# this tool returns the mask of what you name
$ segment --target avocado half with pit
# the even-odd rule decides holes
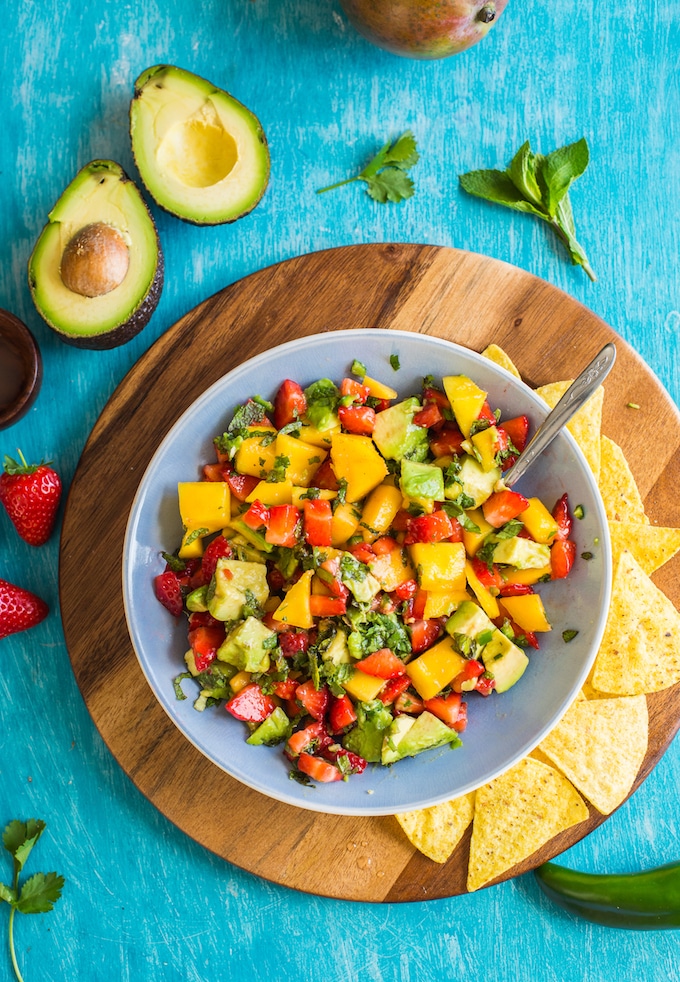
[[[191,72],[169,65],[150,67],[138,77],[130,109],[130,129],[133,153],[143,183],[159,206],[179,218],[198,225],[213,225],[232,222],[250,212],[262,197],[269,181],[270,161],[266,137],[258,118],[230,94]]]
[[[95,160],[86,165],[67,187],[48,216],[49,220],[37,241],[29,261],[28,270],[29,288],[38,313],[63,341],[78,347],[97,349],[113,348],[128,341],[145,326],[158,303],[163,283],[163,257],[154,222],[138,189],[118,164],[110,160]]]

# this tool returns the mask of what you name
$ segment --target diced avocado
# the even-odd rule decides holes
[[[398,749],[400,742],[415,723],[415,717],[406,714],[402,714],[394,718],[394,719],[386,733],[382,736],[380,757],[381,763],[385,765],[396,762],[401,756]]]
[[[343,553],[339,566],[341,582],[349,589],[355,599],[360,603],[369,603],[380,592],[381,586],[377,579],[350,553]]]
[[[393,717],[388,707],[378,700],[368,704],[357,703],[356,707],[357,715],[357,723],[342,740],[343,746],[348,750],[359,755],[369,762],[379,762],[381,759],[384,735],[393,724]],[[405,717],[396,717],[400,719]]]
[[[235,558],[243,561],[254,562],[265,564],[267,560],[260,549],[256,547],[242,535],[237,533],[233,535],[229,534],[229,542]]]
[[[211,615],[219,620],[226,621],[236,620],[241,617],[247,600],[246,591],[250,592],[259,604],[264,604],[269,595],[266,565],[250,562],[220,558],[217,562],[215,573],[208,589],[208,609]]]
[[[462,461],[460,469],[456,475],[456,482],[446,491],[447,497],[455,498],[460,494],[460,490],[472,500],[471,508],[477,507],[489,498],[501,476],[501,470],[497,466],[486,472],[480,463],[474,458],[466,455]]]
[[[462,745],[457,733],[434,715],[426,710],[419,715],[411,725],[394,726],[397,722],[405,717],[399,716],[386,735],[383,743],[382,764],[390,763],[408,756],[414,756],[426,750],[441,746],[448,743],[455,747]]]
[[[495,563],[510,565],[518,569],[536,568],[540,569],[550,564],[550,545],[537,543],[532,540],[515,536],[515,537],[498,541],[493,552],[493,559]]]
[[[481,607],[471,601],[464,601],[448,619],[445,628],[448,634],[452,637],[456,634],[462,634],[475,640],[486,632],[495,630],[495,626]]]
[[[207,599],[208,586],[206,585],[193,590],[186,598],[185,604],[188,610],[192,612],[204,612],[208,610]]]
[[[273,711],[253,732],[245,742],[251,745],[257,745],[274,746],[287,740],[292,731],[292,724],[282,707],[277,706]]]
[[[257,117],[230,94],[191,72],[171,65],[157,65],[147,69],[136,79],[134,95],[130,108],[130,131],[134,158],[143,181],[151,195],[161,207],[180,218],[198,225],[214,225],[234,221],[252,210],[260,200],[268,184],[270,161],[265,134]]]
[[[316,381],[304,390],[307,406],[304,421],[315,427],[319,431],[324,432],[338,427],[339,422],[336,410],[340,396],[340,392],[335,383],[325,378]]]
[[[426,458],[428,451],[427,429],[413,423],[413,417],[422,408],[419,399],[412,397],[378,412],[372,436],[374,442],[383,456],[388,459],[401,460],[406,457],[411,460],[422,461]]]
[[[83,167],[64,191],[50,213],[29,260],[28,278],[31,295],[39,314],[60,339],[78,347],[97,349],[112,348],[128,341],[144,327],[157,305],[163,284],[163,257],[154,222],[138,189],[119,165],[112,160],[95,160]]]
[[[217,651],[217,659],[235,666],[239,671],[266,672],[270,665],[270,657],[269,653],[276,644],[276,634],[255,617],[250,616],[236,626],[227,636]]]
[[[428,499],[432,501],[441,501],[444,497],[444,478],[442,469],[436,465],[424,463],[408,459],[402,459],[401,465],[400,488],[404,496],[411,499]]]
[[[269,553],[273,551],[273,545],[267,542],[264,535],[258,531],[249,528],[243,520],[239,518],[234,518],[229,523],[229,528],[234,530],[237,535],[241,537],[254,548],[262,552]]]
[[[347,643],[347,634],[339,628],[328,646],[322,653],[322,660],[325,662],[330,662],[336,665],[350,663],[351,660]]]
[[[494,629],[493,637],[482,650],[482,660],[487,671],[493,675],[495,682],[495,690],[499,693],[504,692],[517,682],[524,672],[529,661],[525,653],[498,629]]]

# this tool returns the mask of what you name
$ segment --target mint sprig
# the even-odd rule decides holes
[[[596,278],[585,252],[577,240],[573,214],[568,192],[573,182],[585,172],[589,162],[589,150],[586,138],[560,148],[547,155],[532,152],[528,140],[521,146],[505,170],[475,170],[459,176],[460,185],[467,193],[514,210],[534,215],[547,223],[566,247],[573,264],[581,266],[593,282]]]
[[[368,195],[380,203],[392,202],[397,203],[412,196],[414,192],[414,183],[406,172],[416,164],[419,158],[415,137],[411,131],[407,130],[394,141],[386,143],[361,171],[354,176],[317,190],[317,194],[358,181],[366,182]]]
[[[31,851],[40,837],[46,826],[42,820],[30,819],[25,822],[14,820],[7,825],[3,834],[3,846],[13,856],[14,865],[13,878],[11,887],[0,882],[0,901],[10,904],[9,929],[9,946],[12,965],[18,982],[24,982],[16,958],[14,942],[14,921],[15,913],[36,914],[49,912],[60,897],[64,882],[64,878],[54,872],[44,873],[37,873],[25,880],[19,889],[19,877]]]

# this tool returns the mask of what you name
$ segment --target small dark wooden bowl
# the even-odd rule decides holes
[[[24,378],[20,391],[11,404],[0,408],[0,430],[9,427],[26,413],[34,401],[39,391],[42,379],[42,359],[38,345],[29,329],[17,317],[5,310],[0,309],[0,338],[19,358],[23,366]]]

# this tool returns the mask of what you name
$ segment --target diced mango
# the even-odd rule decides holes
[[[415,572],[405,551],[401,549],[395,549],[381,555],[370,562],[369,567],[372,574],[378,581],[382,589],[387,592],[392,592],[402,583],[415,578]]]
[[[481,581],[475,572],[471,562],[467,560],[465,566],[467,581],[479,604],[479,605],[486,614],[492,620],[500,616],[500,610],[498,602],[488,589]]]
[[[250,436],[246,438],[238,449],[235,456],[235,466],[238,473],[254,477],[265,478],[270,473],[274,466],[277,453],[276,446],[276,440],[271,440],[271,434],[277,434],[276,429],[266,424],[257,424],[247,427],[250,433],[265,434],[256,436]],[[268,444],[263,446],[263,441]]]
[[[456,651],[452,637],[446,637],[405,666],[406,672],[411,678],[418,694],[425,700],[432,698],[445,687],[450,684],[462,669],[465,663],[465,658]]]
[[[472,424],[479,418],[479,414],[488,394],[479,388],[472,380],[464,375],[444,377],[442,380],[445,392],[450,403],[457,423],[465,438],[469,438]]]
[[[363,672],[359,669],[355,669],[349,679],[341,683],[348,694],[358,701],[365,702],[369,702],[375,699],[385,684],[385,680],[368,674]]]
[[[397,398],[398,394],[396,390],[377,380],[368,376],[364,376],[361,383],[369,388],[369,395],[379,399],[393,400]]]
[[[520,596],[504,598],[501,602],[503,607],[512,619],[523,630],[529,632],[546,632],[552,629],[546,615],[542,600],[539,594],[534,593]]]
[[[518,517],[535,541],[544,544],[551,544],[558,530],[558,525],[544,504],[537,497],[529,498],[529,506]]]
[[[234,694],[238,693],[242,689],[250,682],[252,673],[248,671],[242,670],[233,675],[229,681],[229,684]]]
[[[307,487],[293,486],[291,503],[302,509],[305,500],[309,498],[309,490]],[[333,501],[337,496],[337,492],[326,489],[315,489],[314,496],[320,500],[324,500]]]
[[[268,507],[273,505],[286,504],[292,503],[293,487],[292,481],[274,482],[261,481],[247,497],[245,502],[249,503],[259,500],[262,504]]]
[[[225,482],[220,482],[198,481],[200,482],[179,482],[178,487],[179,510],[183,526],[188,529],[206,529],[205,534],[221,530],[228,522],[231,514],[229,485]]]
[[[298,580],[287,592],[283,600],[272,616],[276,620],[291,626],[308,629],[313,626],[314,620],[310,610],[311,580],[314,575],[314,570],[306,570]]]
[[[481,464],[485,472],[491,471],[496,465],[496,457],[499,447],[498,431],[495,425],[491,425],[486,429],[474,434],[471,438],[473,446],[479,454]]]
[[[515,569],[509,568],[503,571],[503,579],[505,583],[512,584],[533,585],[539,582],[545,577],[550,577],[553,568],[549,564],[539,568]]]
[[[469,519],[479,528],[479,532],[472,532],[464,529],[463,534],[463,541],[467,555],[473,557],[487,536],[496,530],[485,520],[481,507],[467,512]]]
[[[303,424],[300,429],[300,439],[306,443],[326,450],[330,450],[333,435],[340,432],[340,423],[327,430],[320,430],[310,424]]]
[[[357,507],[353,504],[345,502],[337,506],[332,516],[331,533],[331,537],[332,545],[336,547],[344,544],[352,536],[356,533],[359,525],[361,515]]]
[[[397,513],[402,506],[402,495],[401,490],[393,485],[383,483],[372,491],[364,504],[360,524],[364,541],[372,542],[388,531]]]
[[[286,467],[286,479],[291,481],[294,485],[308,487],[314,475],[327,455],[327,451],[286,434],[279,433],[275,442],[276,456],[288,458],[289,462]]]
[[[188,559],[199,558],[203,555],[204,549],[204,544],[201,536],[194,534],[201,529],[187,528],[184,533],[178,553],[179,559]]]
[[[439,591],[427,591],[427,593],[423,616],[427,620],[450,615],[461,603],[470,599],[466,591],[454,590],[447,589]]]
[[[334,436],[331,448],[331,458],[334,470],[338,481],[347,481],[346,500],[351,503],[359,501],[380,484],[388,474],[388,467],[370,437],[341,433]]]
[[[465,565],[465,551],[463,543],[437,542],[439,543],[416,543],[408,546],[411,561],[416,569],[419,584],[423,589],[439,591],[449,589],[463,592],[466,586]]]

